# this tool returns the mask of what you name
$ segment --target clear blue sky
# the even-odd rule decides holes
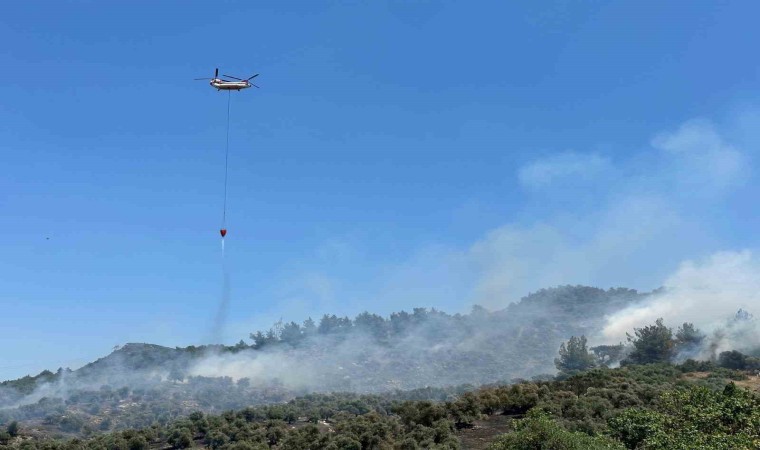
[[[260,88],[232,94],[227,255],[232,283],[232,302],[224,340],[232,343],[281,317],[298,321],[327,312],[353,315],[366,309],[383,314],[415,306],[434,306],[452,312],[467,311],[474,302],[500,307],[533,289],[563,282],[650,289],[657,286],[685,260],[724,250],[754,249],[758,243],[757,187],[753,164],[760,140],[759,81],[760,3],[749,1],[629,1],[469,2],[400,0],[364,2],[33,1],[5,3],[0,21],[0,232],[0,379],[87,362],[128,341],[173,345],[207,343],[221,292],[220,224],[227,96],[192,78],[212,75],[214,68],[240,77],[258,73]]]

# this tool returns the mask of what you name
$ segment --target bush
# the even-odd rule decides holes
[[[663,394],[655,406],[655,410],[629,409],[609,421],[612,434],[626,444],[630,448],[644,448],[654,450],[687,449],[692,450],[725,450],[757,448],[760,426],[760,399],[749,391],[743,390],[730,383],[720,393],[703,387],[692,387],[670,391]]]
[[[502,435],[495,440],[487,449],[492,450],[524,450],[545,449],[578,450],[624,450],[623,446],[605,437],[592,437],[583,433],[569,431],[563,428],[544,413],[531,411],[526,419],[517,422],[514,432]]]
[[[148,443],[143,436],[135,436],[128,440],[128,450],[148,450]]]
[[[173,431],[167,442],[177,449],[181,449],[188,448],[192,446],[193,438],[191,433],[188,429],[184,428],[178,428]]]
[[[7,428],[7,432],[10,437],[14,437],[18,436],[19,432],[19,425],[17,421],[14,421],[9,424]]]
[[[642,442],[649,437],[662,433],[664,426],[664,419],[660,413],[646,409],[636,408],[630,408],[608,422],[611,430],[611,435],[621,441],[627,448],[634,449]]]
[[[718,360],[718,366],[725,368],[739,370],[744,370],[746,367],[746,362],[747,356],[738,351],[732,350],[734,351],[727,351],[720,353]]]

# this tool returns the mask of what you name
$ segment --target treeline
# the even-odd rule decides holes
[[[326,313],[317,323],[310,317],[300,324],[296,322],[279,322],[268,330],[261,330],[250,333],[251,347],[259,349],[268,346],[279,344],[297,346],[316,336],[341,338],[355,331],[374,338],[378,343],[389,343],[412,334],[431,339],[446,339],[507,326],[535,324],[540,327],[543,322],[570,324],[587,322],[624,307],[649,295],[625,288],[602,289],[584,286],[562,286],[557,288],[543,289],[526,296],[502,310],[490,311],[478,305],[474,306],[470,314],[449,314],[435,309],[414,308],[411,313],[404,311],[392,313],[388,318],[367,312],[361,313],[353,319]],[[237,351],[249,347],[242,339],[236,346],[228,347],[227,351]]]
[[[352,319],[329,314],[316,321],[310,319],[301,324],[279,324],[268,331],[252,333],[253,344],[242,341],[234,346],[211,345],[170,348],[147,344],[127,344],[107,356],[74,371],[64,369],[4,383],[6,389],[0,389],[0,426],[13,421],[35,421],[45,430],[85,435],[99,432],[167,423],[194,410],[212,413],[249,406],[285,401],[308,391],[329,392],[348,390],[367,393],[430,386],[490,383],[552,371],[551,362],[560,342],[570,334],[589,329],[588,325],[576,325],[594,314],[580,314],[587,309],[598,315],[627,303],[641,296],[633,290],[566,287],[537,291],[501,312],[476,307],[468,314],[452,314],[421,308],[394,313],[387,317],[364,312]],[[283,384],[275,376],[250,383],[244,378],[234,382],[229,377],[192,377],[192,367],[209,355],[239,356],[241,361],[256,358],[256,351],[287,350],[282,353],[299,362],[309,384],[307,389]]]
[[[1,394],[9,392],[11,388],[17,395],[26,395],[31,393],[41,384],[55,382],[65,373],[69,373],[72,371],[60,368],[55,374],[49,370],[45,370],[34,376],[28,375],[18,379],[0,382],[0,405],[4,400]]]
[[[310,318],[299,324],[293,321],[286,323],[278,323],[267,331],[258,331],[249,335],[253,343],[252,347],[257,349],[277,344],[284,344],[296,346],[315,336],[341,337],[353,332],[364,333],[381,343],[386,343],[392,339],[406,336],[423,325],[434,321],[439,325],[441,335],[447,327],[451,332],[459,331],[464,326],[469,325],[471,316],[479,316],[481,320],[488,314],[483,308],[476,306],[470,316],[457,314],[450,315],[435,309],[416,308],[410,313],[404,311],[393,313],[387,319],[379,315],[366,312],[360,314],[353,319],[326,314],[321,318],[318,324]],[[235,348],[241,348],[246,344],[242,341]]]
[[[164,426],[156,425],[142,429],[108,433],[83,440],[22,439],[26,430],[15,428],[16,438],[5,432],[0,438],[8,448],[29,450],[88,449],[137,450],[166,446],[178,449],[201,446],[211,449],[310,449],[314,450],[363,449],[460,449],[459,434],[480,420],[498,414],[513,417],[511,428],[491,445],[493,450],[547,448],[578,449],[755,449],[760,441],[760,397],[727,381],[724,377],[742,378],[742,373],[726,371],[688,382],[683,376],[689,373],[688,366],[656,365],[633,365],[617,369],[595,369],[558,381],[524,382],[513,385],[485,387],[436,401],[390,399],[385,396],[346,394],[312,395],[301,397],[282,405],[259,406],[213,416],[197,412]]]
[[[660,318],[652,325],[634,329],[634,335],[628,335],[628,345],[604,345],[588,348],[586,336],[574,336],[560,346],[559,357],[555,359],[555,366],[563,377],[597,367],[607,367],[619,363],[623,365],[669,363],[679,360],[685,360],[684,365],[693,369],[710,370],[721,368],[740,370],[760,370],[760,347],[755,349],[756,355],[747,355],[736,350],[730,350],[711,355],[707,360],[698,361],[688,356],[703,356],[705,343],[707,336],[690,323],[683,323],[675,332],[664,324],[664,320]],[[740,310],[737,317],[746,317],[747,313]],[[743,318],[737,320],[749,320]]]
[[[144,379],[143,372],[175,369],[175,373],[182,373],[187,366],[196,360],[210,354],[231,353],[280,345],[295,347],[301,346],[312,337],[329,338],[321,341],[326,343],[339,341],[354,332],[373,338],[375,343],[393,345],[411,335],[424,341],[455,343],[481,336],[484,345],[475,345],[501,357],[506,353],[529,355],[533,358],[551,361],[557,345],[569,335],[589,332],[602,323],[604,315],[640,300],[650,294],[643,294],[631,289],[617,288],[607,290],[584,286],[562,286],[537,291],[499,311],[488,311],[476,305],[470,314],[448,314],[434,309],[414,308],[411,312],[401,311],[385,317],[365,312],[352,319],[329,314],[316,321],[309,318],[302,323],[290,322],[277,324],[268,330],[251,332],[249,336],[251,343],[241,340],[235,346],[210,345],[170,348],[148,344],[127,344],[112,353],[77,370],[60,369],[56,372],[44,371],[35,376],[29,376],[0,383],[0,406],[13,404],[42,385],[60,382],[64,376],[69,384],[82,380],[82,385],[92,385],[94,380],[101,384],[118,385],[122,380],[110,380],[115,372],[127,379],[129,374],[137,373]]]

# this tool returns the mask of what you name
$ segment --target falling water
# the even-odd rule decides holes
[[[225,254],[225,241],[223,237],[221,241],[222,249],[222,268],[223,276],[222,291],[220,301],[212,328],[212,343],[221,343],[223,340],[223,333],[229,309],[230,301],[230,278],[227,266]]]

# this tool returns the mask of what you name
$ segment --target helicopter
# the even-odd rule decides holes
[[[252,83],[249,81],[258,76],[260,74],[255,74],[247,79],[243,79],[227,75],[221,75],[224,77],[231,78],[238,81],[227,80],[219,78],[219,69],[216,68],[214,78],[197,78],[194,80],[211,80],[209,84],[218,90],[238,90],[250,88],[251,86],[259,88],[260,87]]]

